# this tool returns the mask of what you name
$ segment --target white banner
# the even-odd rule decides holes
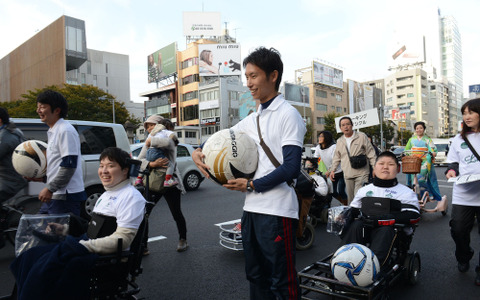
[[[351,118],[353,123],[353,130],[378,125],[380,124],[378,114],[377,108],[373,108],[375,109],[371,109],[356,113],[355,113],[348,115],[344,115]],[[337,130],[337,134],[341,132],[339,124],[340,119],[345,116],[341,116],[336,118],[335,119],[335,125]]]

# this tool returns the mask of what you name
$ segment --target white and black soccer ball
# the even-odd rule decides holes
[[[211,179],[220,184],[225,184],[229,179],[244,178],[253,178],[255,172],[258,164],[258,151],[254,140],[245,133],[228,129],[224,129],[213,134],[206,142],[201,152],[205,155],[204,163],[210,167],[209,173]]]
[[[18,145],[15,149],[12,155],[12,162],[13,166],[17,173],[25,177],[30,178],[41,178],[45,176],[47,167],[46,153],[47,149],[47,145],[45,142],[37,140],[28,140]]]
[[[375,281],[380,270],[380,265],[378,259],[373,252],[367,247],[363,245],[355,243],[351,243],[340,247],[334,254],[331,260],[331,270],[335,278],[339,281],[345,283],[349,283],[355,286],[365,287],[371,284]]]

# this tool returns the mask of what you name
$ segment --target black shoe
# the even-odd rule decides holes
[[[463,273],[467,272],[469,269],[469,262],[464,263],[458,262],[458,265],[457,266],[459,271]]]
[[[476,272],[475,285],[480,286],[480,265],[478,266],[477,266],[475,270]]]

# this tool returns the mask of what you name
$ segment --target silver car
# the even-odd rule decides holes
[[[177,165],[181,174],[185,188],[188,191],[197,190],[200,184],[205,178],[196,166],[191,157],[191,153],[194,151],[194,147],[192,145],[180,143],[177,147]],[[137,158],[144,144],[145,143],[138,143],[134,144],[130,144],[130,148],[132,152],[132,157]]]

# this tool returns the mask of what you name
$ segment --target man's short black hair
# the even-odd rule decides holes
[[[104,158],[108,158],[110,161],[114,161],[118,163],[120,166],[122,170],[130,167],[128,160],[130,156],[127,152],[117,147],[109,147],[104,149],[102,153],[100,155],[100,161],[104,159]]]
[[[0,118],[3,124],[9,124],[10,120],[9,122],[9,115],[7,110],[3,108],[0,107]]]
[[[263,70],[268,78],[273,71],[278,70],[278,77],[276,83],[276,91],[278,91],[282,77],[283,71],[283,63],[279,51],[273,48],[268,49],[264,47],[259,47],[252,52],[244,59],[243,64],[244,69],[248,63],[252,64]]]
[[[56,91],[51,90],[47,89],[39,94],[37,97],[37,103],[46,104],[50,105],[52,112],[57,108],[60,108],[60,118],[64,118],[67,116],[68,108],[68,104],[66,100],[62,94]]]
[[[339,123],[339,127],[341,127],[341,121],[345,119],[348,119],[349,120],[351,125],[353,126],[353,122],[351,118],[348,116],[344,116],[340,118]]]
[[[396,156],[393,152],[386,150],[388,151],[381,152],[376,159],[375,163],[382,157],[388,157],[392,158],[395,162],[398,167],[399,165],[399,164],[398,160]]]

